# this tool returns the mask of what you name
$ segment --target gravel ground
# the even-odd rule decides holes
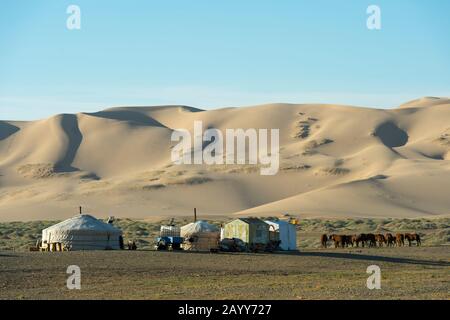
[[[450,246],[434,247],[419,247],[355,249],[306,249],[296,253],[256,254],[244,254],[138,251],[59,252],[52,253],[0,251],[0,299],[450,299]],[[378,265],[381,269],[381,290],[369,290],[365,284],[369,275],[365,271],[369,265]],[[78,265],[81,269],[81,290],[69,290],[65,284],[69,276],[66,272],[69,265]]]

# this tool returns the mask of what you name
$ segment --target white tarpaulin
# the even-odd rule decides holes
[[[95,250],[116,249],[120,249],[119,237],[123,234],[121,230],[107,223],[101,221],[90,215],[82,214],[83,215],[78,215],[45,229],[42,232],[42,242],[47,244],[54,243],[61,243],[70,250]]]
[[[220,230],[217,226],[210,224],[205,221],[198,221],[181,227],[181,236],[185,238],[183,245],[183,250],[203,251],[218,250],[220,234]]]
[[[218,227],[209,223],[205,221],[197,221],[193,223],[190,223],[182,227],[181,228],[181,236],[187,238],[193,235],[200,233],[217,233],[217,236],[218,235],[220,231]]]
[[[285,221],[264,221],[268,224],[274,227],[275,231],[279,231],[279,238],[281,242],[280,244],[280,248],[287,251],[290,250],[295,250],[297,249],[296,244],[296,230],[295,225]]]

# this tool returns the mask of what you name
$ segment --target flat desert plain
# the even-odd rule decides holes
[[[93,113],[61,114],[45,119],[25,122],[0,120],[0,221],[59,220],[72,216],[81,204],[87,212],[101,217],[111,215],[122,218],[144,218],[154,216],[189,215],[196,206],[201,214],[214,215],[237,214],[259,216],[277,215],[287,213],[304,217],[365,218],[407,218],[450,215],[450,100],[446,98],[426,97],[387,109],[380,109],[338,105],[298,104],[273,104],[245,107],[202,110],[184,106],[138,107],[117,107]],[[186,129],[192,132],[194,121],[202,121],[204,128],[231,129],[280,129],[280,165],[278,175],[261,176],[259,165],[174,165],[171,159],[171,150],[177,143],[170,140],[174,129]]]
[[[155,218],[143,220],[117,219],[115,223],[123,232],[125,240],[136,240],[138,251],[48,252],[27,252],[28,248],[34,245],[42,230],[58,221],[0,222],[0,299],[450,299],[450,218],[438,218],[416,219],[344,219],[338,220],[316,219],[301,219],[297,227],[297,238],[298,252],[280,252],[271,254],[253,253],[225,253],[165,252],[153,251],[160,225],[169,223],[168,217],[161,220]],[[325,233],[330,234],[385,233],[416,232],[422,236],[422,246],[321,249],[320,236]],[[65,283],[69,276],[66,272],[69,265],[78,265],[81,269],[81,290],[68,290]],[[369,290],[365,284],[369,275],[365,272],[371,264],[381,267],[381,290]],[[215,216],[203,217],[216,226],[234,218]],[[179,226],[192,221],[192,217],[176,217],[174,222]]]
[[[0,252],[0,299],[270,299],[449,299],[450,263],[447,247],[408,247],[402,248],[304,250],[288,254],[245,254],[138,251],[61,252],[57,253],[23,252]],[[66,272],[68,265],[78,265],[81,270],[81,290],[70,290],[65,286],[68,276]],[[381,270],[381,290],[368,290],[366,283],[369,276],[366,271],[369,265],[378,265]]]

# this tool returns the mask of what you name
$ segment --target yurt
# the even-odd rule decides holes
[[[108,250],[119,249],[123,246],[122,231],[111,224],[103,222],[88,214],[80,214],[47,228],[42,231],[42,246],[51,251],[68,250]]]
[[[218,250],[219,246],[220,231],[218,227],[209,223],[205,221],[197,221],[181,227],[180,235],[185,239],[182,246],[184,250],[201,251],[213,251]]]
[[[278,239],[281,241],[279,247],[282,250],[287,250],[285,251],[293,250],[297,250],[296,241],[296,229],[295,225],[290,223],[286,221],[278,220],[280,221],[268,221],[267,219],[266,223],[274,229],[274,231],[278,233]]]

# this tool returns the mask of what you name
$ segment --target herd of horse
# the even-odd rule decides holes
[[[333,241],[335,249],[336,248],[354,247],[353,246],[359,247],[360,245],[363,247],[373,247],[386,245],[387,247],[396,246],[400,247],[405,245],[405,241],[407,241],[409,246],[411,246],[415,240],[417,246],[421,245],[420,235],[415,233],[398,233],[394,235],[390,233],[382,234],[376,234],[368,233],[370,234],[346,235],[339,235],[333,234],[329,236],[326,234],[321,235],[321,244],[323,248],[328,248],[328,241]]]

